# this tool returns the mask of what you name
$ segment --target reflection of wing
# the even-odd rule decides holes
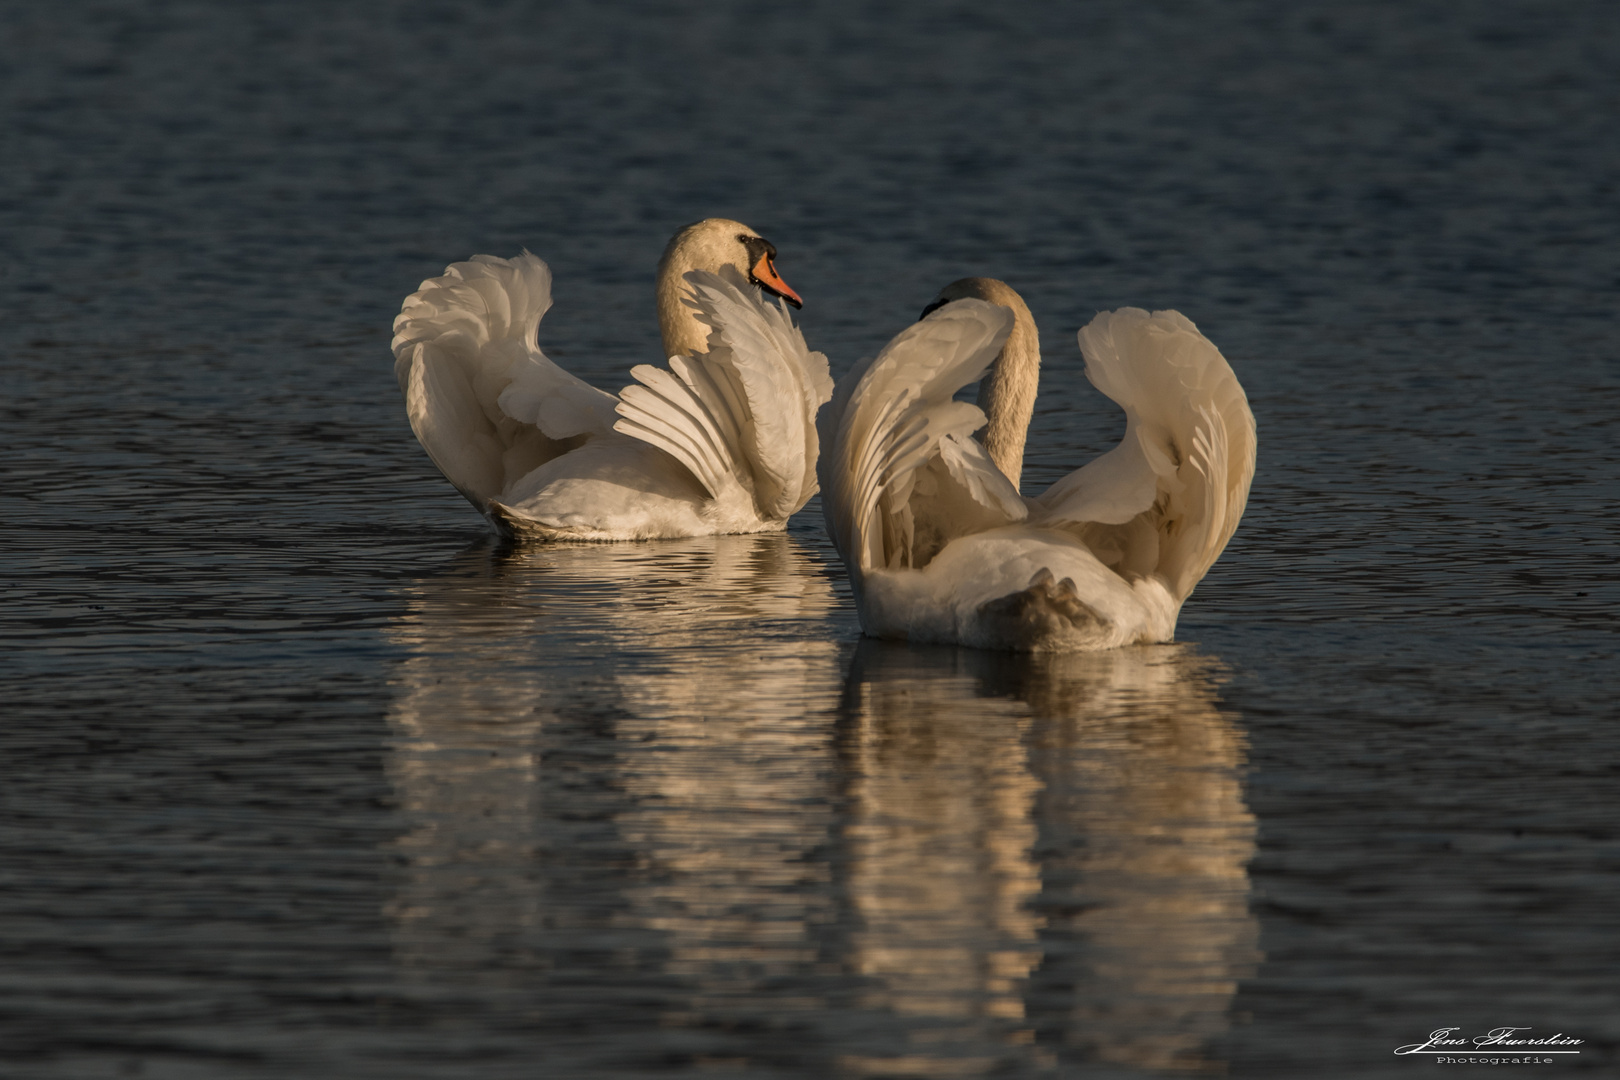
[[[1257,927],[1247,908],[1246,864],[1254,849],[1254,821],[1241,800],[1241,736],[1216,706],[1209,662],[1177,646],[1100,653],[1021,656],[952,649],[922,649],[867,640],[860,646],[844,697],[855,724],[849,894],[865,928],[854,940],[861,970],[880,981],[890,1008],[952,1024],[951,1035],[932,1034],[942,1058],[1007,1056],[1009,1042],[1054,1048],[1063,1062],[1103,1061],[1146,1068],[1197,1068],[1202,1044],[1223,1030],[1237,981],[1253,967]]]
[[[1097,316],[1079,335],[1089,381],[1127,412],[1127,430],[1119,446],[1057,482],[1037,499],[1041,524],[1073,523],[1103,564],[1126,576],[1161,573],[1177,601],[1184,600],[1224,548],[1242,515],[1255,466],[1256,427],[1242,388],[1221,353],[1185,317],[1174,311],[1155,312],[1127,308]]]
[[[551,274],[545,263],[528,252],[512,260],[483,255],[449,266],[443,276],[427,280],[405,302],[394,324],[395,369],[415,434],[441,471],[479,509],[521,477],[576,444],[563,442],[582,435],[602,434],[611,427],[614,398],[567,373],[543,355],[536,341],[537,326],[551,304]]]
[[[1013,313],[1000,306],[969,298],[946,305],[896,336],[878,356],[848,376],[821,418],[824,449],[820,466],[824,510],[840,554],[856,572],[920,565],[951,537],[1022,519],[1025,509],[1014,487],[968,437],[986,423],[978,406],[952,399],[957,390],[979,378],[996,356],[1012,327]]]
[[[715,499],[738,487],[751,492],[760,517],[784,519],[801,508],[815,491],[815,463],[818,451],[814,414],[833,389],[825,356],[810,351],[782,305],[768,305],[761,292],[745,282],[695,270],[686,275],[699,318],[712,327],[707,352],[688,357],[669,357],[669,371],[643,364],[631,370],[638,383],[622,390],[615,429],[664,450],[687,467]]]

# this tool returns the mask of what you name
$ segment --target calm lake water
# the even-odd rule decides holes
[[[1469,1038],[1506,1025],[1585,1040],[1537,1075],[1609,1073],[1620,1054],[1620,728],[1617,724],[1620,476],[1620,10],[1607,3],[794,3],[67,3],[0,10],[0,348],[6,451],[0,462],[0,1074],[8,1078],[452,1078],[1417,1076],[1436,1056],[1393,1053],[1447,1026]],[[1224,349],[1259,419],[1260,468],[1236,539],[1184,610],[1177,645],[1050,659],[863,642],[815,503],[780,536],[505,549],[433,468],[406,424],[387,347],[399,300],[453,259],[532,248],[554,266],[557,304],[540,331],[551,356],[607,389],[659,354],[651,269],[674,228],[710,214],[741,218],[775,241],[809,338],[840,374],[909,322],[942,284],[969,273],[1004,277],[1029,298],[1047,357],[1025,488],[1037,490],[1119,439],[1122,418],[1084,382],[1073,331],[1104,307],[1178,308]]]

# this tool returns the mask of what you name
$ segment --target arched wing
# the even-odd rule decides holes
[[[1223,550],[1243,513],[1255,465],[1257,429],[1244,392],[1226,360],[1189,320],[1177,312],[1128,308],[1100,314],[1078,334],[1089,381],[1127,412],[1127,430],[1119,446],[1060,480],[1034,501],[1040,522],[1075,528],[1103,562],[1125,575],[1161,574],[1178,600],[1186,597]]]
[[[820,464],[823,507],[830,532],[847,565],[859,572],[916,565],[920,533],[930,553],[963,527],[962,514],[972,519],[973,531],[1022,519],[1026,510],[1016,491],[970,435],[986,423],[979,407],[952,399],[957,390],[981,377],[1012,330],[1013,316],[1006,308],[975,299],[951,302],[896,336],[878,356],[854,369],[841,381],[820,421],[826,450]]]
[[[781,303],[773,305],[743,279],[694,270],[685,276],[691,293],[686,301],[711,328],[707,352],[688,357],[669,357],[669,371],[642,364],[630,372],[638,382],[621,390],[615,429],[658,447],[678,459],[717,498],[735,485],[750,492],[761,518],[783,520],[802,507],[815,490],[815,464],[819,452],[814,416],[833,391],[825,355],[810,350]]]
[[[536,339],[538,323],[551,304],[549,267],[526,251],[512,260],[482,254],[448,267],[442,276],[425,281],[404,303],[394,325],[395,368],[414,432],[439,468],[463,494],[481,508],[524,475],[574,444],[577,437],[604,433],[612,427],[614,398],[560,369],[539,350]]]

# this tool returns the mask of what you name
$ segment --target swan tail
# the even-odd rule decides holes
[[[395,367],[414,432],[439,468],[480,509],[518,478],[577,443],[577,437],[603,433],[611,427],[614,399],[555,366],[539,349],[535,339],[539,322],[551,304],[551,274],[544,261],[526,252],[512,260],[482,254],[449,266],[443,275],[425,281],[405,301],[393,324]]]
[[[1043,568],[1036,573],[1025,589],[981,604],[975,613],[982,633],[1005,648],[1019,651],[1081,649],[1101,647],[1111,642],[1116,632],[1114,621],[1082,599],[1072,578],[1057,580],[1050,570]]]
[[[983,455],[967,445],[967,437],[985,424],[984,413],[972,404],[952,400],[957,390],[982,376],[1011,332],[1013,316],[1006,308],[970,298],[948,304],[897,335],[875,358],[858,366],[841,380],[819,421],[825,451],[819,463],[824,515],[840,555],[854,571],[911,566],[918,523],[910,508],[921,470],[940,458],[944,473],[975,498],[1004,503],[1010,484]],[[952,440],[942,454],[941,443]]]
[[[1255,466],[1257,429],[1244,392],[1228,362],[1191,321],[1175,311],[1149,312],[1128,308],[1100,314],[1078,334],[1089,381],[1127,412],[1127,432],[1118,447],[1061,480],[1036,500],[1044,523],[1074,525],[1106,564],[1127,575],[1157,573],[1178,600],[1184,600],[1223,550],[1242,516]]]

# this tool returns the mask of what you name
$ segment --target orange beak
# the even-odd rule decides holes
[[[762,253],[750,271],[755,283],[766,291],[782,298],[797,308],[802,308],[802,299],[776,272],[771,252]]]

